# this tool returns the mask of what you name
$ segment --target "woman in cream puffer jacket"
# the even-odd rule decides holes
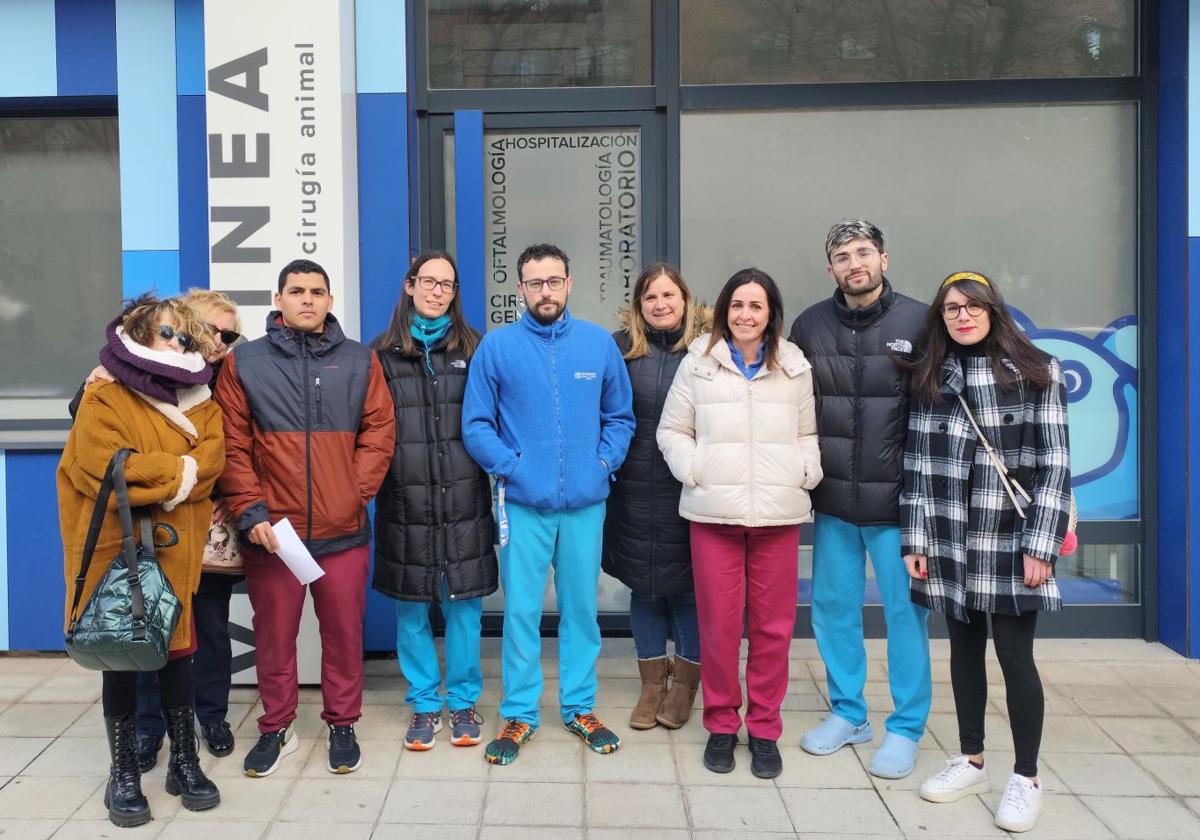
[[[743,269],[729,279],[716,301],[712,333],[695,338],[675,375],[657,429],[657,442],[673,475],[683,484],[679,514],[690,522],[690,539],[700,635],[704,725],[710,734],[703,761],[711,772],[726,773],[734,769],[742,693],[738,670],[744,613],[750,642],[746,673],[746,715],[752,774],[768,779],[779,775],[783,763],[776,744],[783,728],[780,712],[788,681],[788,654],[796,615],[799,524],[812,511],[808,492],[822,480],[811,367],[800,349],[783,338],[782,296],[772,278],[757,269]]]

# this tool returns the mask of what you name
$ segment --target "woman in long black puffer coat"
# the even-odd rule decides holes
[[[495,531],[488,477],[467,454],[461,439],[461,412],[470,360],[480,337],[463,319],[456,265],[448,253],[432,251],[417,255],[404,278],[403,289],[389,329],[374,341],[396,410],[396,448],[392,463],[376,500],[374,589],[397,600],[397,657],[409,685],[406,699],[415,713],[404,739],[407,749],[430,750],[442,725],[442,704],[449,706],[452,745],[467,746],[480,743],[480,718],[474,706],[483,688],[479,646],[483,597],[498,589],[498,568],[494,548]],[[429,612],[436,598],[446,619],[446,685],[444,697]]]
[[[686,283],[675,269],[666,263],[651,263],[641,273],[634,288],[631,306],[617,314],[624,327],[613,335],[625,358],[633,389],[636,432],[607,502],[602,569],[631,588],[630,618],[643,690],[629,720],[633,729],[648,729],[660,724],[677,729],[687,721],[700,680],[700,653],[688,523],[678,513],[681,486],[668,469],[656,441],[656,430],[666,396],[689,343],[708,328],[706,312],[693,301]],[[673,663],[666,656],[667,638],[675,640],[675,657]]]

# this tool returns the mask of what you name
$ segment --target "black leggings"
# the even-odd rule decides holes
[[[191,706],[193,701],[192,662],[191,655],[171,660],[157,672],[162,708],[167,709]],[[103,712],[106,717],[121,717],[137,712],[137,679],[139,671],[102,671],[102,702]]]
[[[1037,762],[1043,728],[1044,708],[1043,688],[1033,655],[1033,648],[1038,612],[1030,611],[1017,616],[994,614],[990,616],[995,650],[1004,676],[1009,716],[1015,751],[1014,773],[1029,777],[1037,777]],[[970,623],[963,623],[947,615],[947,623],[950,645],[950,672],[959,728],[960,750],[965,756],[984,752],[984,723],[987,698],[987,677],[985,661],[988,636],[988,615],[983,612],[968,610]]]

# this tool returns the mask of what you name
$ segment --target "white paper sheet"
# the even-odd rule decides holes
[[[287,518],[285,518],[271,526],[279,543],[279,547],[276,553],[285,563],[301,584],[307,585],[324,575],[324,571],[314,559]]]

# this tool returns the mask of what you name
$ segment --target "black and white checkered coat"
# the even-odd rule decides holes
[[[997,387],[988,356],[951,353],[942,365],[943,403],[929,407],[914,401],[910,413],[904,463],[904,483],[901,499],[902,552],[928,556],[928,579],[911,581],[911,597],[916,603],[966,622],[966,609],[1016,615],[1030,610],[1062,608],[1059,589],[1053,576],[1036,588],[1024,586],[1023,553],[1054,562],[1067,528],[1070,499],[1070,475],[1066,393],[1060,363],[1047,356],[1053,383],[1041,392],[1023,383],[1008,393]],[[1034,499],[1021,521],[956,396],[963,393],[977,422],[1010,471]]]

